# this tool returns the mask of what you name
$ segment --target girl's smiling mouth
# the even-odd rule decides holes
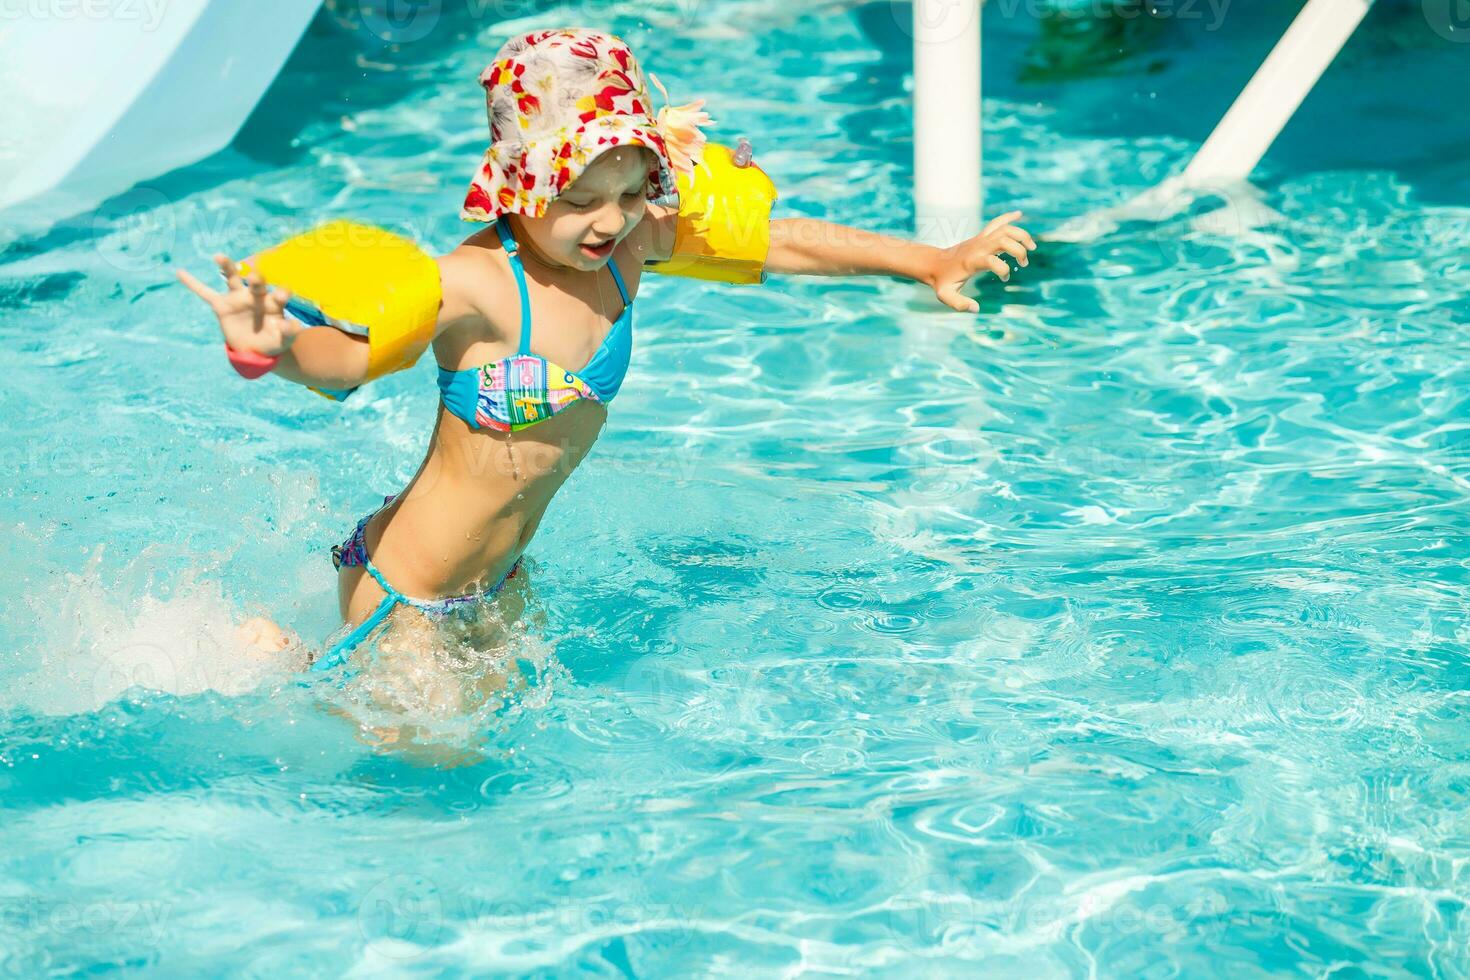
[[[609,257],[616,243],[616,239],[610,239],[594,247],[584,243],[579,245],[580,249],[585,256],[595,259],[600,259]]]

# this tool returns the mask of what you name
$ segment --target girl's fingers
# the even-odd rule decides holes
[[[1017,226],[1012,225],[1007,227],[1005,230],[1008,235],[1017,239],[1026,245],[1029,250],[1036,250],[1037,246],[1033,237],[1023,229]]]
[[[216,253],[213,257],[225,278],[228,286],[231,290],[241,288],[242,284],[237,266],[234,261],[222,253]]]
[[[268,295],[268,287],[253,274],[245,280],[251,299],[252,317],[254,330],[258,332],[262,329],[267,312],[265,302]]]
[[[1022,267],[1028,265],[1027,249],[1021,242],[1013,238],[1004,238],[997,243],[999,250],[1014,257]]]
[[[179,281],[213,308],[222,297],[219,293],[211,289],[187,271],[182,269],[177,269],[176,274]]]
[[[993,273],[1003,280],[1008,278],[1011,272],[1011,268],[1007,262],[991,251],[983,251],[975,254],[968,259],[965,265],[966,271],[972,274],[978,274],[988,271]]]
[[[274,288],[271,292],[270,296],[272,303],[272,312],[279,315],[284,315],[284,312],[291,299],[291,295],[289,290],[284,288]]]
[[[942,303],[959,312],[965,312],[974,313],[980,311],[977,303],[959,292],[959,288],[963,283],[941,286],[936,293]]]
[[[1006,213],[992,220],[985,225],[982,231],[982,235],[989,234],[1002,227],[1023,216],[1023,212],[1018,210]]]
[[[1022,213],[1018,212],[1010,212],[997,217],[987,222],[982,230],[982,234],[989,234],[1006,225],[1016,218],[1020,217]]]

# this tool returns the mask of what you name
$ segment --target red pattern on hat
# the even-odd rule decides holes
[[[489,221],[506,212],[538,216],[599,154],[617,146],[644,146],[654,154],[645,192],[650,199],[674,195],[676,190],[673,166],[640,68],[630,48],[618,38],[584,29],[536,31],[507,42],[479,79],[486,90],[492,142],[466,196],[461,216],[466,220]],[[571,61],[592,61],[597,67],[588,84],[586,68]]]

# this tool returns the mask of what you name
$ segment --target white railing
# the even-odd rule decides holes
[[[1046,233],[1050,241],[1089,242],[1116,228],[1121,221],[1163,221],[1188,208],[1201,188],[1224,188],[1233,217],[1226,221],[1203,218],[1196,221],[1219,230],[1250,227],[1272,213],[1259,202],[1259,194],[1244,182],[1367,14],[1374,0],[1309,0],[1183,172],[1121,205],[1092,212],[1066,222]]]

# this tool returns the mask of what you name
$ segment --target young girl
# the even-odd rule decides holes
[[[363,520],[331,554],[338,571],[340,613],[353,628],[316,665],[336,665],[385,619],[400,631],[437,624],[496,595],[513,576],[554,495],[595,443],[628,368],[633,344],[633,306],[644,265],[671,258],[679,212],[654,202],[676,193],[675,173],[697,165],[704,150],[702,101],[654,114],[641,71],[629,48],[618,38],[585,30],[539,31],[508,42],[480,78],[488,99],[491,146],[470,188],[461,217],[491,224],[436,261],[443,295],[432,342],[442,400],[426,457],[408,486]],[[1024,267],[1035,241],[1012,222],[1019,212],[996,218],[976,237],[944,250],[809,219],[772,220],[765,266],[768,272],[815,275],[891,275],[926,283],[952,310],[975,313],[979,306],[959,291],[973,276],[986,272],[1009,278],[1004,252]],[[308,327],[287,313],[290,295],[216,254],[229,291],[218,294],[181,269],[178,278],[214,310],[228,347],[288,380],[321,389],[353,389],[367,378],[368,345],[364,338],[327,326]],[[257,621],[262,644],[274,631]]]

